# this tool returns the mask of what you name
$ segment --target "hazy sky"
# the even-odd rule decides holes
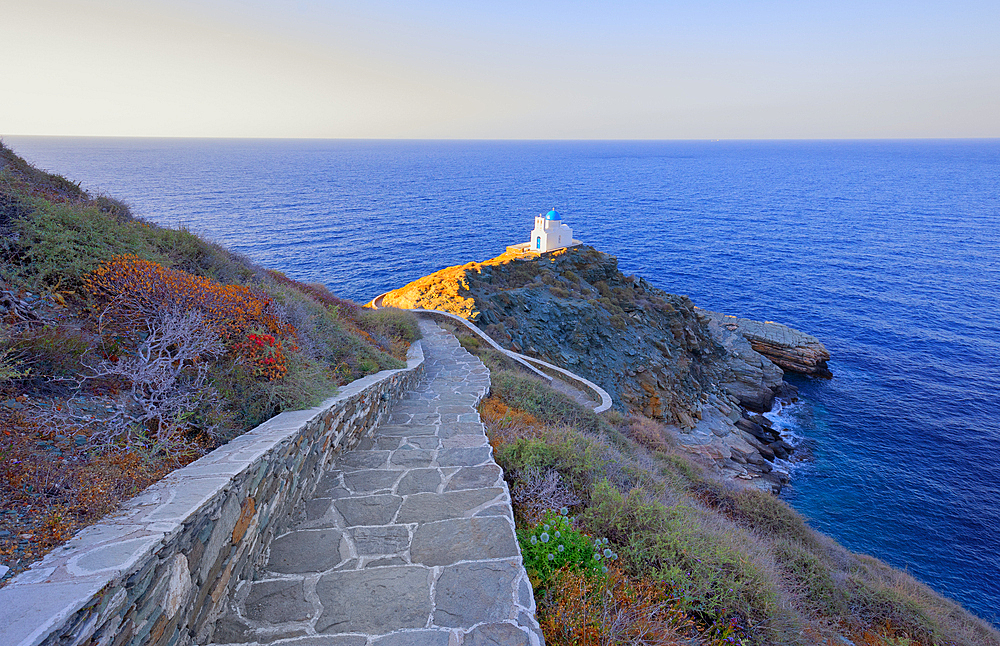
[[[803,0],[760,2],[693,0],[686,2],[618,0],[397,1],[153,0],[0,0],[0,37],[4,60],[0,77],[0,134],[252,137],[523,138],[561,139],[1000,137],[1000,0],[901,1]]]

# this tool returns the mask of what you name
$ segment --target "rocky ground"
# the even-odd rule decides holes
[[[777,492],[788,476],[773,466],[774,459],[787,457],[793,448],[783,441],[760,413],[770,410],[775,396],[794,397],[794,389],[783,381],[783,368],[817,376],[829,376],[826,364],[829,355],[817,339],[782,325],[729,317],[697,308],[689,298],[659,290],[644,279],[621,274],[615,258],[586,245],[524,258],[506,254],[488,261],[444,269],[383,296],[382,305],[450,311],[472,321],[507,348],[560,365],[597,383],[613,396],[616,408],[658,420],[671,430],[681,445],[715,465],[723,476],[737,478]]]

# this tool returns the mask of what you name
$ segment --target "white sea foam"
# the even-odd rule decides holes
[[[802,432],[802,425],[801,417],[806,411],[805,406],[801,403],[776,399],[770,412],[764,413],[765,417],[772,422],[773,427],[779,434],[781,438],[797,449],[808,439]],[[794,454],[792,459],[775,458],[772,465],[777,470],[784,471],[793,476],[808,466],[809,462]]]
[[[764,413],[764,417],[771,421],[775,430],[779,432],[779,436],[794,447],[798,447],[807,438],[801,433],[802,427],[799,417],[803,412],[802,404],[775,399],[771,412]]]

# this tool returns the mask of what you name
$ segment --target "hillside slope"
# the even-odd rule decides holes
[[[491,395],[479,405],[496,457],[511,490],[524,562],[534,585],[539,621],[549,646],[592,644],[724,645],[923,646],[998,646],[1000,637],[995,629],[905,573],[868,556],[853,553],[813,529],[793,509],[767,491],[736,485],[744,480],[720,479],[717,463],[693,456],[689,442],[705,419],[686,432],[643,415],[613,409],[600,415],[561,393],[454,322],[451,327],[465,348],[479,355],[491,372]],[[736,424],[742,430],[752,422],[741,414]],[[718,405],[702,407],[704,412],[723,409]],[[429,281],[427,294],[436,293]]]
[[[798,513],[769,493],[721,482],[674,442],[666,427],[643,416],[612,411],[599,415],[569,399],[457,328],[463,346],[478,354],[491,369],[492,394],[479,406],[496,456],[512,492],[519,537],[538,606],[538,618],[549,646],[591,644],[726,645],[730,644],[854,646],[997,646],[1000,632],[904,573],[868,556],[853,553],[809,527]]]

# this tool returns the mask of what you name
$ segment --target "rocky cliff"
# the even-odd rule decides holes
[[[758,413],[770,410],[775,395],[794,392],[783,381],[783,370],[753,347],[755,342],[727,317],[698,309],[686,296],[672,295],[649,284],[645,279],[622,275],[614,257],[586,245],[527,257],[505,254],[488,261],[444,269],[384,295],[380,304],[404,308],[438,309],[455,313],[477,324],[486,333],[510,349],[554,363],[586,377],[609,391],[618,408],[656,419],[671,427],[682,444],[733,476],[760,481],[761,486],[779,488],[783,477],[773,472],[772,461],[792,450]],[[771,344],[792,358],[796,356],[794,330],[780,326],[791,334]],[[806,360],[785,362],[793,368]]]
[[[707,311],[703,313],[728,330],[737,332],[749,341],[752,348],[769,359],[784,370],[818,377],[831,378],[832,374],[827,365],[830,356],[824,345],[816,337],[772,321],[758,321]]]

